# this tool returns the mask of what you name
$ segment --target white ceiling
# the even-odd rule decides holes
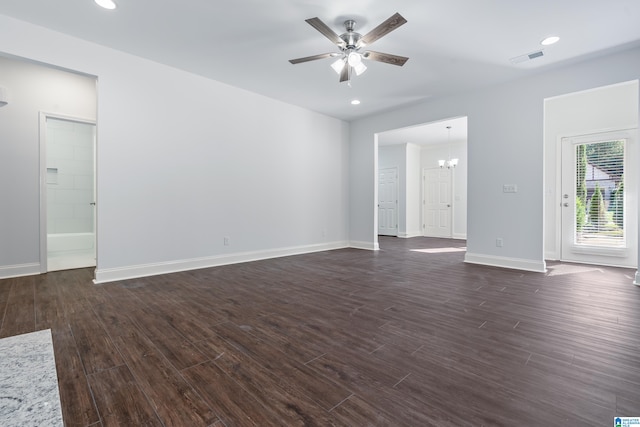
[[[640,0],[400,0],[199,0],[115,0],[119,7],[113,11],[102,10],[91,0],[1,0],[0,13],[202,75],[232,85],[345,120],[350,120],[429,98],[444,96],[510,80],[575,61],[640,44]],[[369,46],[374,50],[410,57],[404,67],[367,61],[368,71],[353,79],[352,87],[338,81],[338,77],[330,67],[331,58],[295,65],[288,63],[289,59],[336,51],[332,43],[303,20],[317,16],[338,33],[343,33],[342,22],[348,18],[357,20],[356,31],[365,34],[395,12],[402,14],[409,22]],[[541,49],[539,41],[551,34],[561,36],[560,43],[544,49],[544,57],[513,66],[509,59]],[[362,105],[351,106],[349,100],[359,98]]]

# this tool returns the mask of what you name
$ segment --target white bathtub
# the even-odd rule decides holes
[[[95,238],[93,233],[62,233],[60,234],[49,234],[47,237],[47,252],[73,251],[84,251],[93,249],[95,245]]]

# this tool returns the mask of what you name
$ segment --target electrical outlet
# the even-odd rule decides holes
[[[517,185],[515,184],[504,184],[503,187],[503,193],[517,193]]]
[[[503,239],[501,238],[496,238],[496,247],[503,247]]]
[[[223,241],[224,246],[229,246],[230,242],[230,241],[229,237],[225,237],[224,236]]]

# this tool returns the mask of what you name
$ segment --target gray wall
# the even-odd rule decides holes
[[[0,212],[0,276],[39,271],[40,217],[40,202],[39,113],[42,111],[92,120],[96,118],[96,79],[29,62],[0,56],[0,85],[8,89],[10,103],[0,109],[0,180],[4,183],[0,188],[0,198],[2,205]]]
[[[97,169],[97,280],[104,281],[268,257],[348,246],[348,123],[192,74],[0,15],[0,52],[96,76],[98,80]],[[14,210],[7,237],[3,236],[0,272],[7,276],[20,264],[38,262],[38,137],[28,135],[21,143],[27,147],[1,144],[8,152],[0,158],[0,171],[19,169],[20,178],[30,183],[21,191],[9,191],[2,187],[1,201]],[[20,246],[20,252],[7,249]]]
[[[545,98],[635,79],[640,69],[640,49],[635,48],[622,52],[557,68],[537,75],[478,91],[429,101],[409,107],[351,122],[350,153],[350,232],[351,240],[361,242],[361,246],[377,247],[375,232],[377,226],[376,209],[376,154],[375,133],[452,117],[468,116],[468,184],[467,261],[540,271],[544,271],[544,124],[543,115]],[[502,184],[517,184],[519,191],[515,194],[502,193]],[[495,246],[496,237],[501,237],[505,243],[501,249]]]

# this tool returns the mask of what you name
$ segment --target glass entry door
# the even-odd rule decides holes
[[[637,263],[637,182],[635,167],[629,167],[631,159],[635,159],[635,145],[634,132],[627,131],[563,138],[562,145],[562,259],[567,261],[635,267]]]

